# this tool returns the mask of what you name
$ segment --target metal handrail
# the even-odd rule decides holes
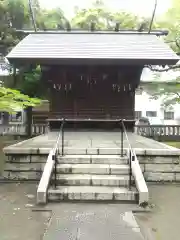
[[[128,147],[128,155],[129,171],[129,189],[131,189],[132,183],[132,161],[135,161],[135,153],[131,145],[128,137],[126,128],[124,124],[124,122],[122,119],[120,122],[121,126],[122,124],[121,139],[121,156],[123,156],[123,148],[124,150],[123,141],[123,134],[124,134],[127,141]]]
[[[61,124],[57,140],[55,145],[53,149],[52,157],[52,161],[53,160],[55,161],[54,168],[54,185],[56,189],[57,186],[57,168],[58,160],[59,150],[59,146],[58,148],[60,139],[61,137],[61,156],[65,155],[64,154],[64,126],[65,120],[64,118]]]

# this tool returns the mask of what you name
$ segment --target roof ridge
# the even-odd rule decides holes
[[[97,34],[121,35],[121,34],[128,35],[154,35],[161,36],[168,35],[168,31],[166,30],[155,30],[150,32],[150,33],[147,31],[142,32],[135,30],[128,30],[112,31],[114,30],[109,31],[95,30],[96,31],[84,30],[73,30],[69,31],[63,30],[36,30],[38,31],[30,30],[15,30],[18,32],[28,33],[35,34],[92,34],[92,35],[96,34],[99,35]]]

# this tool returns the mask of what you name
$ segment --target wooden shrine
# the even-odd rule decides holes
[[[89,127],[95,126],[100,128],[101,124],[106,122],[116,122],[121,119],[125,119],[130,125],[131,130],[133,129],[135,116],[135,112],[134,108],[135,102],[135,91],[139,84],[142,71],[145,65],[159,65],[174,64],[178,61],[178,57],[171,49],[158,39],[157,34],[121,33],[77,32],[45,33],[47,32],[30,34],[21,41],[12,51],[8,56],[9,61],[17,66],[28,65],[32,64],[41,66],[42,74],[42,84],[46,86],[49,90],[50,109],[49,116],[49,122],[52,130],[60,128],[61,119],[65,119],[74,126]]]

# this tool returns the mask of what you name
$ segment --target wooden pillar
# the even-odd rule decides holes
[[[30,106],[28,107],[27,107],[25,111],[26,111],[26,135],[28,138],[32,137],[32,107]]]

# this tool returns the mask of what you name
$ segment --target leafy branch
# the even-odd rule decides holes
[[[146,65],[144,66],[148,68],[152,71],[157,72],[167,72],[171,70],[180,69],[180,64],[176,64],[178,65],[168,66],[168,68],[161,69],[152,67],[152,65]]]
[[[28,107],[31,106],[36,106],[36,105],[41,103],[41,101],[39,99],[35,98],[31,98],[28,96],[21,93],[20,91],[8,88],[2,87],[0,87],[0,111],[3,111],[11,113],[15,112]]]

